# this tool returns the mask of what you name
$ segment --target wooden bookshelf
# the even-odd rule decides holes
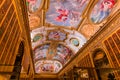
[[[104,40],[104,44],[108,53],[106,54],[109,55],[111,60],[112,60],[110,64],[112,64],[113,69],[114,68],[116,68],[120,67],[120,29],[118,29],[118,30],[111,34],[108,38]],[[118,76],[120,76],[120,72],[118,71],[114,73],[116,73],[116,76],[120,77]]]

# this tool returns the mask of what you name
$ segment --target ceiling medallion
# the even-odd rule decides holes
[[[41,34],[36,34],[33,39],[33,42],[36,42],[43,39],[43,35]]]
[[[76,38],[71,38],[70,40],[71,44],[77,47],[78,45],[79,47],[79,43],[80,44],[78,39]]]

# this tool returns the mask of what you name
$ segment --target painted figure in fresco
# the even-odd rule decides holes
[[[59,25],[73,27],[78,27],[79,22],[80,24],[81,18],[82,20],[81,14],[90,0],[50,0],[50,7],[47,13],[46,14],[46,21],[56,25]]]
[[[34,6],[37,0],[27,0],[28,4],[28,8],[31,10],[32,8],[32,12],[35,8],[35,6]]]
[[[70,60],[71,54],[72,56],[72,51],[68,48],[61,45],[60,44],[58,49],[57,47],[58,51],[57,53],[58,55],[62,61],[62,63],[65,63],[69,58]]]
[[[50,39],[48,40],[65,40],[66,38],[66,33],[59,31],[51,31],[49,34],[48,38]]]
[[[60,39],[60,35],[59,32],[55,31],[51,32],[49,35],[49,39],[55,40],[59,40]]]
[[[53,38],[57,40],[59,40],[60,36],[58,32],[53,32]]]
[[[38,11],[39,6],[40,8],[41,0],[27,0],[28,3],[27,4],[30,11],[35,12],[37,9]]]
[[[65,9],[61,9],[61,8],[57,10],[56,10],[59,14],[55,19],[56,21],[61,22],[66,22],[68,19],[69,18],[71,26],[72,25],[76,25],[74,24],[79,23],[80,16],[80,12],[69,10]]]
[[[56,62],[54,65],[55,66],[54,69],[55,67],[54,71],[57,72],[60,70],[61,66],[60,64]]]
[[[55,18],[56,21],[61,22],[66,22],[68,19],[68,17],[70,21],[71,19],[71,22],[75,23],[73,22],[78,21],[79,21],[80,13],[80,12],[74,10],[68,9],[66,8],[64,4],[62,4],[59,2],[58,1],[58,6],[55,7],[56,11],[59,15]],[[75,2],[71,1],[69,2],[74,3]],[[73,5],[74,5],[73,3],[72,6]],[[76,0],[76,2],[77,2],[77,1]],[[75,4],[75,5],[76,5],[77,4]]]
[[[70,11],[69,17],[70,19],[70,24],[73,26],[78,26],[74,24],[79,24],[80,18],[81,13],[76,11]]]
[[[56,21],[61,22],[67,22],[68,18],[69,20],[69,24],[73,25],[71,26],[77,26],[74,24],[78,24],[80,19],[80,15],[81,13],[80,12],[66,9],[64,9],[61,8],[55,11],[60,14],[55,18]]]
[[[50,72],[48,71],[53,72],[54,71],[54,67],[53,64],[45,64],[41,67],[42,71],[46,72]]]
[[[100,10],[95,10],[95,11],[99,11],[99,12],[94,12],[97,13],[95,14],[96,15],[96,17],[92,17],[93,22],[98,23],[101,22],[104,18],[108,16],[115,3],[115,0],[103,0],[100,6]],[[96,14],[97,14],[97,15]]]
[[[46,57],[46,53],[45,52],[47,51],[43,50],[38,51],[40,52],[35,53],[35,59],[45,59]]]
[[[69,11],[66,9],[57,9],[56,12],[60,14],[55,18],[55,20],[60,22],[65,21],[67,20]]]
[[[69,60],[70,59],[72,55],[72,51],[68,48],[65,48],[65,54],[66,52],[65,60]]]

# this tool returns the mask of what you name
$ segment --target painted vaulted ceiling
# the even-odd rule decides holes
[[[93,36],[108,19],[114,12],[115,14],[115,9],[117,6],[117,4],[118,0],[26,0],[26,6],[27,4],[29,22],[31,33],[31,40],[33,52],[33,55],[35,70],[36,73],[56,73],[60,71],[76,54],[80,54],[78,52],[85,43]]]

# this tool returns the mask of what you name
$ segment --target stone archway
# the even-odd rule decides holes
[[[102,80],[105,79],[106,80],[107,78],[107,77],[109,70],[108,70],[110,67],[108,60],[108,59],[105,52],[103,51],[105,50],[100,49],[96,49],[93,54],[93,60],[95,67],[96,68],[98,68],[96,70],[98,78],[98,80]],[[105,70],[106,67],[107,70]]]

